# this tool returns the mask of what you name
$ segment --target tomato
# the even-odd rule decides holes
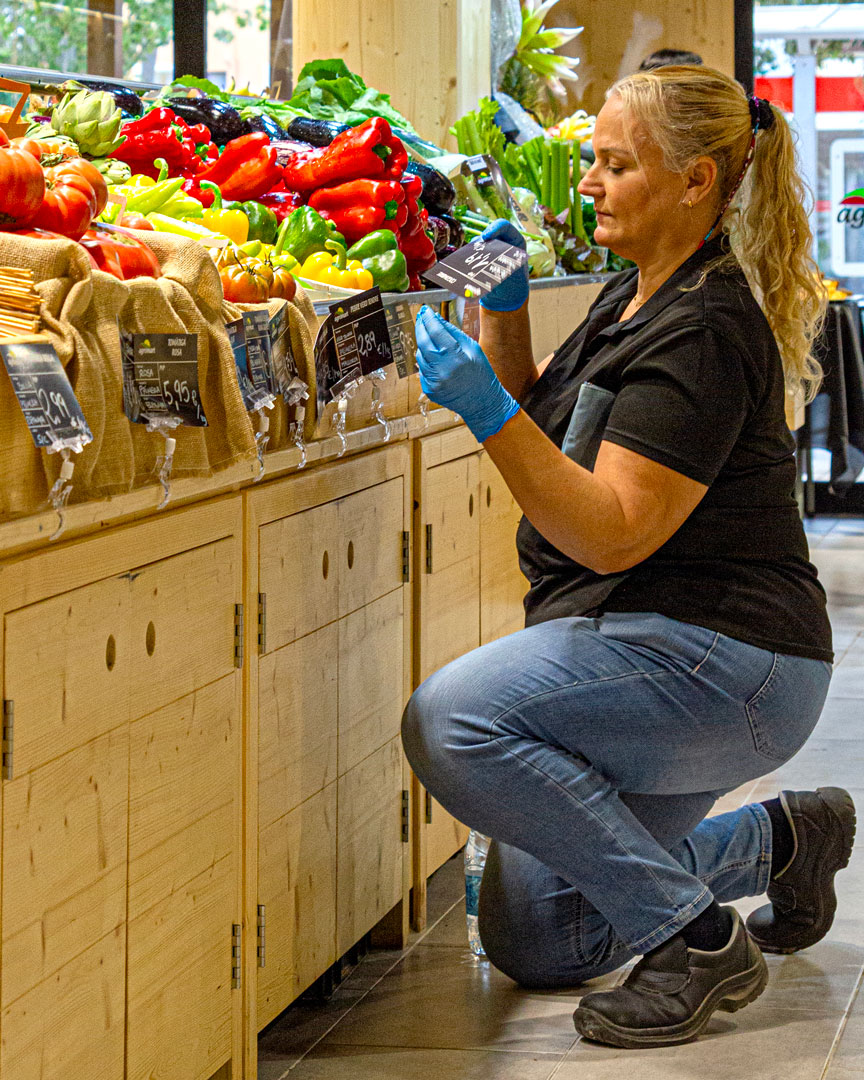
[[[11,147],[7,149],[0,149],[0,228],[16,228],[33,223],[42,204],[45,191],[45,180],[42,168],[32,155]]]
[[[142,214],[135,212],[124,212],[120,217],[118,223],[120,226],[136,230],[155,231],[154,225]]]
[[[10,145],[10,141],[8,137],[5,132],[0,127],[0,147],[7,147]]]
[[[287,268],[283,267],[276,267],[274,270],[274,279],[270,289],[270,296],[280,298],[289,301],[293,300],[296,292],[296,282],[293,276]]]
[[[269,297],[270,281],[267,276],[259,271],[259,265],[243,265],[235,264],[221,269],[220,274],[225,300],[236,303],[258,303],[266,301]]]
[[[82,174],[64,164],[44,171],[46,189],[43,202],[32,222],[37,226],[66,235],[72,239],[79,240],[89,226],[98,205],[97,194]]]
[[[136,277],[161,277],[161,270],[158,260],[152,250],[139,239],[130,233],[106,229],[97,225],[85,233],[79,242],[96,262],[98,268],[122,280],[129,280]]]
[[[46,164],[55,164],[64,159],[78,158],[79,152],[73,144],[54,143],[24,136],[11,140],[11,146],[29,153],[39,160]]]
[[[55,175],[61,172],[66,173],[73,172],[81,175],[93,189],[96,196],[96,208],[93,216],[95,217],[102,213],[108,201],[108,185],[106,179],[92,163],[81,157],[74,157],[62,162],[54,171]]]

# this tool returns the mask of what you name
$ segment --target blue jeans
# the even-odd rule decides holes
[[[436,672],[413,694],[403,717],[403,741],[407,757],[422,783],[456,818],[493,838],[480,897],[480,935],[490,961],[524,985],[555,987],[575,984],[617,968],[631,956],[658,947],[717,899],[723,901],[764,893],[770,877],[771,825],[760,803],[704,821],[717,797],[776,768],[800,750],[818,720],[831,677],[831,664],[767,651],[708,630],[650,613],[611,613],[598,618],[563,618],[536,625],[477,649]]]

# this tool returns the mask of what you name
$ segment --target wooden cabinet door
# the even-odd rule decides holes
[[[516,545],[516,533],[522,513],[501,475],[485,451],[480,457],[480,643],[485,644],[502,636],[518,631],[524,627],[524,615],[523,600],[528,584],[519,567]]]
[[[431,443],[429,454],[421,444],[419,486],[420,545],[417,578],[419,597],[419,638],[414,670],[418,685],[436,670],[480,645],[480,471],[479,452],[470,453],[426,467],[427,460],[438,461],[449,445],[455,452],[472,446],[461,431],[454,436],[433,436],[421,443]],[[424,880],[466,842],[468,829],[454,818],[427,792],[422,792],[420,812],[423,820],[419,875]],[[415,872],[415,891],[420,883]]]

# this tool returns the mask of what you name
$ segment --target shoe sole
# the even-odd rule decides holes
[[[843,831],[841,849],[837,859],[824,867],[824,871],[831,875],[823,920],[818,931],[811,936],[793,945],[785,946],[763,940],[747,926],[751,936],[762,952],[774,955],[790,955],[810,947],[823,939],[830,930],[836,912],[837,902],[833,879],[835,874],[848,866],[855,841],[857,822],[855,806],[851,796],[843,789],[830,787],[817,789],[817,793],[839,822]]]
[[[574,1014],[575,1029],[584,1037],[599,1043],[626,1049],[641,1049],[679,1044],[693,1041],[702,1033],[716,1010],[735,1012],[756,1000],[765,990],[768,980],[768,968],[760,955],[759,962],[745,972],[731,977],[716,987],[689,1020],[674,1026],[644,1030],[628,1028],[616,1024],[601,1014],[589,1008],[579,1007]]]

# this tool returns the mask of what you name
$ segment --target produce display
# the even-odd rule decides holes
[[[558,127],[568,138],[536,138],[520,146],[507,142],[494,121],[497,105],[486,99],[453,126],[460,153],[452,156],[422,139],[384,95],[367,86],[338,59],[307,63],[288,102],[222,90],[206,80],[185,76],[147,99],[114,84],[64,84],[65,94],[32,99],[26,137],[0,140],[0,228],[61,234],[83,244],[97,268],[121,278],[157,273],[158,264],[144,255],[148,233],[167,232],[200,241],[215,257],[229,301],[285,296],[297,280],[324,296],[378,285],[383,291],[404,292],[424,289],[423,275],[438,259],[477,238],[492,218],[507,217],[526,235],[532,277],[597,268],[574,181],[578,184],[579,134],[587,118],[573,117]],[[464,168],[465,158],[488,154],[492,183]]]

